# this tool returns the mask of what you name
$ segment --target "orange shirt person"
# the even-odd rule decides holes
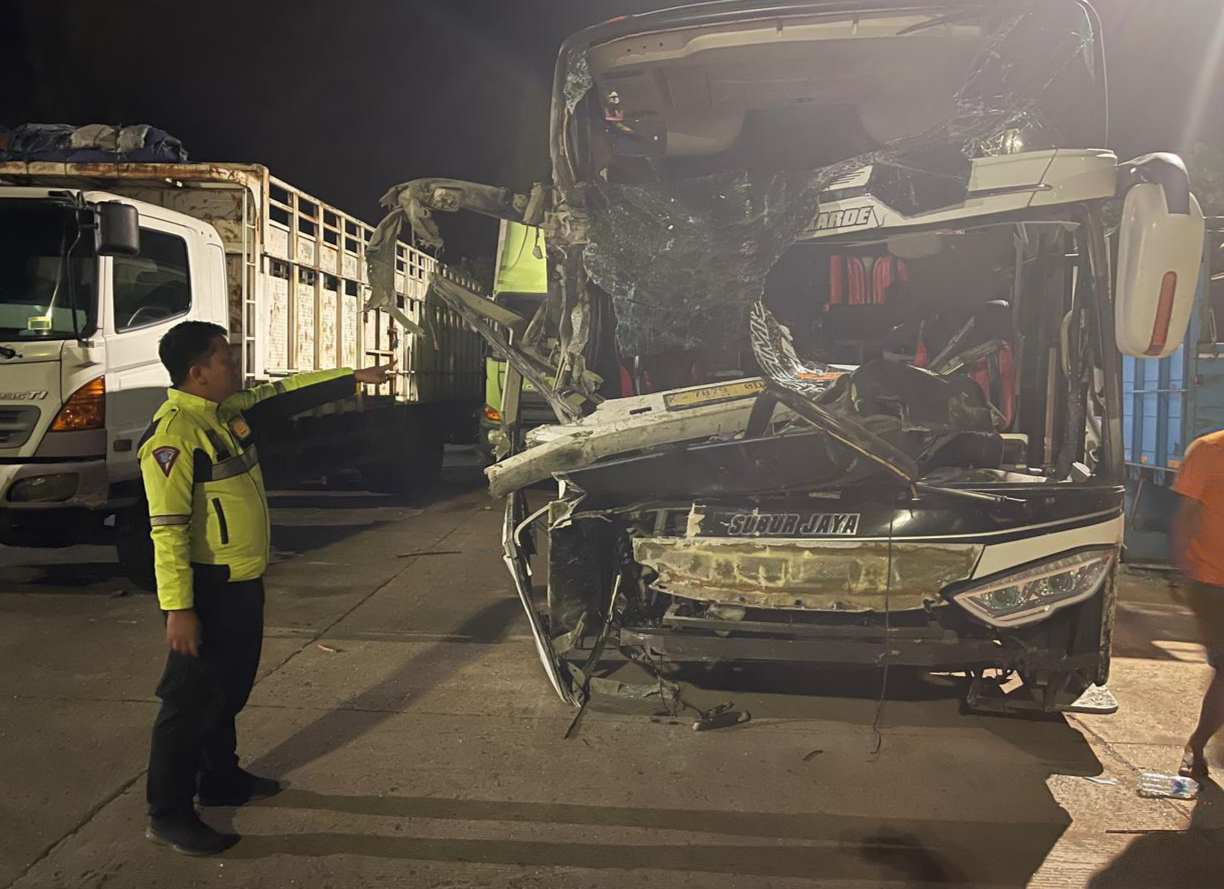
[[[1199,722],[1185,748],[1180,773],[1188,777],[1203,778],[1209,773],[1204,751],[1207,743],[1224,724],[1224,620],[1224,429],[1201,437],[1191,444],[1173,488],[1182,498],[1172,529],[1173,556],[1185,579],[1186,598],[1198,621],[1208,660],[1215,672],[1205,694]]]

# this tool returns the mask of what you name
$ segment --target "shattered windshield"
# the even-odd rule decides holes
[[[882,240],[801,241],[789,248],[767,277],[763,298],[750,315],[752,354],[738,359],[769,380],[781,400],[802,418],[799,428],[822,427],[844,447],[866,457],[857,467],[838,465],[839,483],[856,474],[873,475],[882,468],[908,481],[970,469],[1042,471],[1076,459],[1095,464],[1097,457],[1062,409],[1050,411],[1046,405],[1081,405],[1101,345],[1091,312],[1095,297],[1090,274],[1077,261],[1083,251],[1078,226],[1060,222],[1028,222],[918,231]],[[1065,350],[1064,361],[1051,358],[1051,349]]]
[[[776,261],[820,218],[820,209],[847,178],[869,168],[868,179],[858,186],[904,216],[914,216],[966,200],[973,158],[1056,146],[1105,144],[1104,99],[1091,20],[1077,3],[1043,0],[1001,12],[996,5],[933,5],[930,11],[847,17],[812,16],[689,29],[604,43],[570,64],[564,95],[575,119],[569,144],[585,169],[582,199],[591,221],[582,259],[591,282],[610,296],[616,315],[616,340],[623,355],[660,355],[676,349],[741,349],[747,345],[747,317]]]
[[[79,245],[70,264],[63,261],[65,253],[76,239],[77,227],[72,209],[60,204],[22,201],[0,201],[0,338],[13,340],[39,338],[63,339],[92,331],[96,322],[96,261],[92,256],[93,244]]]

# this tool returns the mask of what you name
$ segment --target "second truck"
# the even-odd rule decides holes
[[[226,327],[248,384],[308,370],[397,361],[394,379],[330,407],[297,416],[264,463],[273,482],[358,467],[367,488],[398,493],[421,491],[439,476],[445,442],[475,440],[475,416],[483,400],[483,347],[454,311],[426,297],[426,279],[449,274],[434,258],[400,241],[393,245],[393,287],[381,306],[370,306],[366,252],[373,230],[359,218],[287,184],[259,165],[180,163],[80,163],[25,161],[0,163],[0,543],[24,547],[114,542],[130,575],[147,582],[150,563],[147,518],[135,455],[139,438],[165,395],[168,378],[158,358],[158,340],[169,328],[189,318]]]

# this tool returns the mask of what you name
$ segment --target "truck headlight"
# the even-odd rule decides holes
[[[97,377],[78,388],[63,405],[52,423],[51,431],[55,432],[100,429],[105,427],[105,381],[103,377]]]
[[[975,616],[994,626],[1014,627],[1042,620],[1058,609],[1084,601],[1099,590],[1113,564],[1115,553],[1114,548],[1093,548],[1041,561],[980,580],[951,594],[952,600]]]

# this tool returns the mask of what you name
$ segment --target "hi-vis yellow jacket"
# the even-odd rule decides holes
[[[162,610],[188,609],[193,606],[192,565],[225,566],[230,581],[252,580],[262,575],[267,567],[270,545],[270,519],[253,432],[242,412],[250,410],[257,425],[261,401],[278,412],[293,413],[356,393],[352,370],[345,369],[302,374],[242,391],[218,404],[172,387],[142,438],[138,454],[149,509],[158,596]]]

